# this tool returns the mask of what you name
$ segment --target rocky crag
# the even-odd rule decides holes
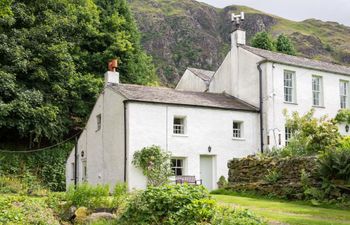
[[[243,27],[247,32],[248,41],[256,32],[266,31],[275,37],[282,33],[290,37],[298,51],[297,55],[341,64],[350,65],[350,28],[334,22],[327,22],[311,19],[300,22],[292,21],[243,6],[230,6],[223,9],[219,9],[193,0],[129,0],[130,5],[142,33],[142,43],[144,47],[153,57],[158,70],[159,77],[164,85],[172,86],[176,84],[187,67],[194,67],[211,70],[216,70],[229,50],[230,42],[230,33],[232,29],[230,22],[230,16],[232,12],[246,11],[246,20]]]

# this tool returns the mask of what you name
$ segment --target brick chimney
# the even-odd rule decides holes
[[[238,15],[232,14],[232,18],[231,20],[233,24],[233,31],[231,35],[231,48],[236,47],[240,44],[243,45],[247,44],[246,43],[246,31],[241,28],[241,25],[244,20],[245,20],[245,16],[244,12],[240,12],[242,13]]]
[[[112,84],[118,84],[119,82],[119,74],[116,70],[118,66],[117,60],[115,58],[108,63],[108,70],[105,74],[104,76],[105,78],[105,85]]]

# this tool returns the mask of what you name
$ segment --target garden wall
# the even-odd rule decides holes
[[[246,191],[266,195],[273,195],[279,197],[294,198],[299,199],[303,198],[304,187],[302,180],[302,172],[304,175],[303,177],[308,179],[309,185],[316,187],[320,185],[316,175],[316,157],[304,157],[282,158],[261,158],[254,156],[250,156],[242,159],[234,159],[228,163],[229,171],[228,186],[225,188],[235,191]]]

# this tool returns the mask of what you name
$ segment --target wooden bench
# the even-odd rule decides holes
[[[198,180],[196,180],[195,176],[176,176],[175,179],[175,183],[178,184],[184,184],[184,183],[196,185],[202,185],[202,179]]]

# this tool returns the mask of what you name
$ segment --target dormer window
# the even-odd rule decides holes
[[[175,116],[173,122],[173,134],[177,134],[184,135],[185,133],[185,119],[187,118],[183,117],[179,117]]]

